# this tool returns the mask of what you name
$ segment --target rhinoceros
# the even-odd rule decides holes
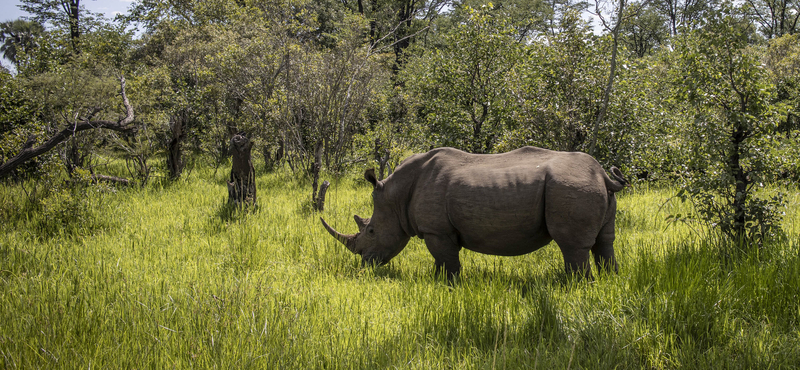
[[[354,217],[360,231],[352,236],[339,233],[320,218],[326,230],[352,252],[362,256],[363,263],[383,265],[400,253],[413,236],[421,237],[434,258],[436,271],[445,270],[451,279],[460,273],[459,251],[462,247],[475,252],[493,255],[514,256],[530,253],[555,240],[561,250],[567,272],[592,279],[589,257],[590,250],[598,268],[618,270],[614,252],[616,202],[615,195],[628,184],[617,167],[611,167],[612,180],[597,161],[588,154],[577,152],[562,152],[532,147],[524,147],[504,154],[471,154],[452,148],[438,148],[425,153],[412,155],[403,161],[389,177],[382,181],[377,180],[373,169],[366,170],[364,176],[373,186],[374,211],[371,218]]]

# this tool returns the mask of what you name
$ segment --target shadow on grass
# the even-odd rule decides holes
[[[533,363],[566,364],[570,359],[572,351],[583,349],[574,347],[563,325],[562,314],[548,289],[539,291],[535,299],[531,299],[531,306],[525,318],[513,320],[498,315],[498,307],[479,303],[471,304],[469,295],[456,289],[442,301],[432,301],[430,307],[410,312],[404,331],[378,341],[369,340],[368,325],[364,326],[364,334],[353,334],[365,339],[357,342],[350,348],[348,361],[355,368],[392,368],[400,361],[408,362],[409,354],[435,353],[432,358],[417,358],[418,364],[432,361],[436,364],[455,368],[481,368],[480,364],[494,366],[482,366],[488,368],[531,368]]]
[[[759,322],[769,322],[776,328],[792,328],[797,314],[796,283],[800,275],[796,255],[788,259],[785,252],[793,249],[784,241],[777,241],[767,247],[739,250],[717,238],[711,237],[685,241],[662,253],[646,252],[657,248],[642,248],[630,274],[629,289],[633,298],[627,302],[629,318],[658,328],[663,335],[673,339],[671,350],[679,348],[685,353],[699,354],[713,352],[725,353],[731,349],[731,343],[743,336],[749,335],[747,331]],[[785,335],[794,335],[789,330]]]
[[[233,222],[244,222],[253,214],[259,211],[258,205],[242,206],[232,204],[225,202],[219,205],[216,210],[209,219],[208,225],[209,231],[216,234],[225,230],[224,226]]]
[[[568,292],[575,289],[581,289],[590,287],[595,283],[604,279],[614,272],[599,272],[593,269],[594,276],[594,280],[588,280],[578,275],[567,273],[563,268],[557,267],[547,267],[530,271],[525,271],[530,274],[520,274],[519,272],[496,266],[478,266],[470,269],[467,275],[460,278],[463,282],[466,279],[477,279],[487,281],[494,281],[500,284],[506,285],[510,290],[517,290],[522,297],[526,297],[545,287],[548,289],[554,289],[564,292]]]

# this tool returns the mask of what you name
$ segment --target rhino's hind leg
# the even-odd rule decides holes
[[[567,273],[591,280],[592,279],[591,266],[589,256],[592,249],[596,242],[597,229],[591,229],[583,227],[576,227],[576,225],[591,225],[592,221],[585,212],[577,211],[573,213],[579,213],[584,217],[573,219],[567,219],[554,216],[549,219],[554,221],[548,223],[548,231],[561,250],[564,260]]]
[[[556,242],[559,246],[562,252],[564,258],[565,266],[567,273],[591,280],[593,279],[591,271],[591,266],[589,260],[589,247],[578,245],[573,245],[565,243],[559,243],[557,239]]]
[[[435,262],[435,274],[438,276],[442,271],[446,272],[449,281],[459,275],[461,267],[459,256],[459,252],[461,248],[453,239],[446,235],[425,234],[424,240],[429,251],[434,258]]]
[[[618,272],[618,265],[615,256],[613,245],[615,239],[614,226],[614,222],[609,222],[603,227],[596,240],[595,244],[592,248],[592,252],[597,268],[608,271]]]

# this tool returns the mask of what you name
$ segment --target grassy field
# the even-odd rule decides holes
[[[673,192],[668,189],[635,187],[620,193],[616,249],[620,265],[620,275],[602,275],[594,282],[577,282],[565,277],[560,253],[554,245],[522,257],[493,257],[462,251],[463,277],[453,286],[432,276],[433,259],[417,238],[385,268],[360,269],[360,260],[327,234],[318,221],[320,214],[341,232],[356,232],[352,214],[371,215],[368,183],[350,178],[332,179],[325,213],[315,213],[307,205],[311,186],[287,173],[262,174],[257,181],[260,208],[248,213],[230,212],[226,207],[225,172],[196,171],[186,181],[84,196],[73,210],[27,211],[20,188],[0,187],[0,363],[5,369],[102,368],[406,369],[751,368],[800,368],[800,258],[798,248],[800,192],[790,191],[784,227],[790,239],[740,257],[723,259],[697,226],[669,225],[663,220],[683,205],[673,201],[660,208]]]

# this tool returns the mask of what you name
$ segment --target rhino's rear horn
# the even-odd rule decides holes
[[[327,224],[321,216],[320,219],[323,225],[330,234],[340,242],[346,246],[351,252],[355,253],[355,239],[358,234],[348,235],[342,234],[337,231]]]

